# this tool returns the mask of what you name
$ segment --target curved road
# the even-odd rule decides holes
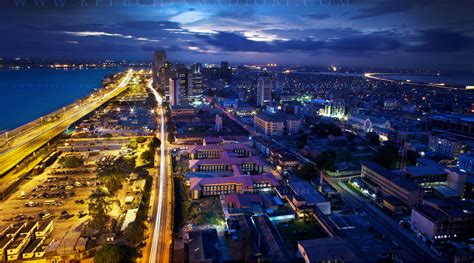
[[[133,70],[129,70],[127,74],[115,88],[97,99],[93,99],[91,103],[82,107],[74,107],[71,112],[66,112],[69,114],[64,114],[64,118],[57,121],[46,127],[39,127],[24,135],[22,139],[18,138],[15,145],[0,153],[0,175],[2,175],[12,168],[22,160],[47,143],[53,138],[59,135],[73,123],[82,118],[122,92],[127,89],[127,86],[133,74]]]

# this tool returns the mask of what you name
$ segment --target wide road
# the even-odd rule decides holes
[[[2,175],[12,168],[25,158],[47,143],[53,138],[65,131],[70,125],[82,118],[122,92],[127,89],[127,85],[131,79],[134,72],[133,70],[129,70],[125,76],[116,87],[104,94],[100,94],[100,97],[90,98],[86,100],[87,104],[74,107],[69,110],[62,115],[61,119],[55,121],[46,125],[41,126],[29,131],[21,136],[21,138],[16,138],[11,147],[0,153],[0,175]]]
[[[428,250],[410,237],[395,223],[389,218],[383,215],[381,211],[373,208],[369,202],[362,200],[348,189],[346,189],[338,183],[338,180],[334,180],[326,176],[325,180],[336,189],[337,192],[341,193],[341,196],[345,202],[349,204],[353,207],[358,207],[369,215],[370,222],[375,228],[381,232],[391,240],[396,241],[400,246],[403,249],[414,257],[422,261],[429,260],[434,263],[437,259],[433,258]],[[217,109],[218,109],[225,114],[231,119],[248,131],[250,134],[255,135],[257,134],[255,130],[239,121],[216,103],[214,103]],[[282,147],[287,149],[304,162],[308,162],[313,164],[315,163],[293,150],[288,148],[278,141],[272,138],[273,142]],[[211,98],[207,98],[209,102],[213,102]]]
[[[389,217],[383,214],[381,210],[373,206],[370,201],[361,197],[352,191],[345,185],[340,180],[331,178],[325,176],[325,181],[335,188],[337,192],[341,193],[341,196],[345,203],[349,204],[353,207],[359,209],[367,214],[367,219],[373,227],[383,234],[389,239],[396,242],[400,245],[400,249],[403,250],[414,258],[421,262],[435,262],[439,261],[438,259],[433,257],[432,254],[427,247],[423,247],[422,244],[419,244],[419,240],[415,240],[401,227]]]
[[[151,80],[148,85],[158,103],[157,110],[160,120],[160,128],[157,135],[158,135],[161,141],[159,161],[160,159],[159,168],[158,193],[157,199],[154,203],[156,206],[156,214],[155,219],[152,225],[152,235],[151,246],[148,260],[150,263],[161,262],[169,262],[170,258],[172,239],[172,223],[173,217],[172,213],[173,207],[173,186],[171,164],[171,156],[168,149],[169,145],[166,139],[166,129],[163,102],[162,98],[153,87]]]

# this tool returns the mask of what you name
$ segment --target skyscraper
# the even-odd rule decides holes
[[[193,96],[197,96],[202,94],[203,84],[203,80],[201,70],[201,64],[199,63],[195,63],[197,64],[193,64],[192,69],[193,73],[192,82],[192,92]]]
[[[217,114],[215,118],[215,131],[220,132],[222,131],[223,127],[223,120],[221,116]]]
[[[264,106],[271,102],[272,96],[273,80],[271,76],[267,71],[263,75],[259,76],[257,83],[257,104],[260,106]]]
[[[152,68],[153,78],[153,82],[156,89],[161,92],[164,92],[166,87],[165,82],[166,77],[164,76],[164,72],[166,65],[166,52],[162,50],[158,50],[160,51],[155,51],[154,55]]]
[[[158,50],[160,51],[155,51],[154,55],[153,64],[153,76],[158,78],[161,71],[166,62],[166,52],[162,50]]]
[[[169,79],[169,97],[170,105],[172,106],[179,105],[181,101],[181,89],[180,85],[179,78],[175,77]]]

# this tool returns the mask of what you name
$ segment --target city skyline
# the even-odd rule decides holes
[[[6,58],[83,59],[148,60],[154,50],[165,49],[176,61],[214,63],[225,60],[235,63],[274,63],[290,65],[305,65],[412,69],[457,70],[472,72],[473,68],[474,43],[473,18],[468,15],[474,4],[470,1],[464,1],[454,4],[444,1],[289,1],[282,2],[170,1],[141,1],[125,4],[121,1],[49,1],[2,1],[0,33],[7,39],[0,44],[0,56]]]

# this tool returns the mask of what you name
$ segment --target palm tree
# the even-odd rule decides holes
[[[108,214],[111,209],[111,203],[109,199],[110,194],[107,188],[99,186],[92,192],[89,198],[90,199],[89,208],[89,213],[93,219],[90,224],[97,229],[102,229],[106,226]]]

